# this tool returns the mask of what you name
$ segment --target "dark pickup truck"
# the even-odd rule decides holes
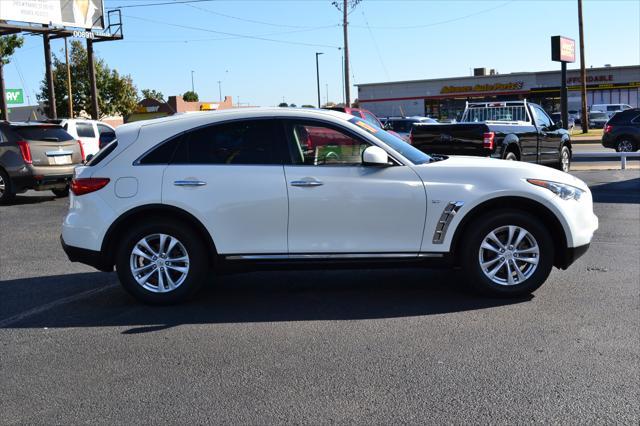
[[[484,156],[502,159],[523,161],[548,165],[567,172],[570,165],[572,148],[569,132],[563,128],[560,122],[554,123],[541,106],[525,101],[468,103],[460,122],[449,124],[432,124],[414,123],[409,140],[412,145],[426,153],[434,155],[457,155]]]

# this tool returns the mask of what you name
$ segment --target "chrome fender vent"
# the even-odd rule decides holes
[[[461,201],[450,201],[445,207],[443,211],[437,224],[436,229],[433,236],[432,244],[442,244],[446,235],[447,230],[451,221],[462,207],[465,203]]]

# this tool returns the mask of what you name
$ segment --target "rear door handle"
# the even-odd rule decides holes
[[[206,182],[197,180],[177,180],[173,182],[175,186],[189,187],[193,187],[202,186],[206,185]]]
[[[323,185],[323,182],[316,180],[295,180],[290,182],[291,186],[304,187],[314,187]]]

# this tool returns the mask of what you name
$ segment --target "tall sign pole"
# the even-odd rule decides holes
[[[561,62],[561,108],[562,126],[564,129],[568,129],[568,103],[567,80],[567,62],[575,62],[575,40],[561,36],[551,36],[551,43],[552,61]]]
[[[587,95],[586,88],[586,78],[584,44],[583,19],[582,10],[582,0],[578,0],[579,47],[580,49],[580,74],[581,96],[581,125],[583,134],[589,131],[588,124]]]
[[[87,47],[88,65],[90,88],[92,108],[91,112],[91,116],[93,120],[99,120],[99,113],[98,94],[96,82],[94,57],[93,40],[89,38],[87,40]]]
[[[50,37],[50,33],[43,33],[43,37],[45,60],[45,67],[47,87],[48,92],[49,108],[49,118],[53,119],[57,119],[56,102],[54,85],[53,72],[51,61]]]
[[[342,8],[343,16],[343,26],[344,48],[344,55],[345,59],[344,64],[345,94],[345,107],[351,107],[350,94],[349,64],[348,30],[348,0],[344,0],[344,3]]]

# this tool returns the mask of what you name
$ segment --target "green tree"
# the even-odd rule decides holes
[[[183,94],[183,100],[187,102],[197,102],[199,101],[199,97],[198,94],[194,91],[188,91]]]
[[[285,102],[280,103],[278,106],[281,107],[286,107],[290,106]]]
[[[112,115],[119,115],[126,116],[135,110],[138,100],[137,89],[129,75],[122,75],[116,70],[110,69],[102,59],[94,57],[96,76],[96,84],[98,92],[98,102],[100,113],[99,118]],[[88,58],[86,49],[80,41],[72,41],[70,52],[71,91],[74,114],[77,118],[81,113],[87,114],[92,111],[88,66]],[[57,111],[67,111],[68,107],[67,73],[66,64],[64,58],[60,58],[54,55],[52,62],[54,78],[54,86]],[[41,83],[40,92],[37,96],[38,100],[48,105],[49,101],[46,80],[46,76]]]
[[[8,116],[6,98],[6,91],[4,79],[4,65],[10,64],[10,57],[14,54],[16,49],[22,47],[24,41],[23,37],[13,34],[15,35],[1,36],[0,39],[0,111],[0,119],[4,120],[8,120]]]
[[[144,99],[154,99],[161,102],[165,102],[164,96],[162,92],[154,90],[155,89],[142,89],[141,91],[143,100]]]
[[[294,108],[295,108],[298,106],[294,103],[293,103],[289,105],[289,107]]]
[[[307,104],[304,104],[300,107],[305,108],[317,108],[313,105]]]

